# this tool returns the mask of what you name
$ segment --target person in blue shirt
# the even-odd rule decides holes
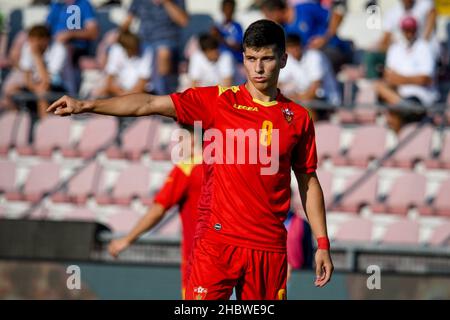
[[[264,15],[269,19],[283,25],[287,34],[298,34],[302,40],[302,47],[309,47],[322,50],[329,59],[336,74],[339,71],[342,64],[350,62],[349,57],[351,57],[352,49],[350,43],[339,38],[336,33],[342,19],[336,21],[334,12],[339,12],[332,7],[327,9],[322,6],[318,0],[306,0],[299,3],[293,7],[289,7],[285,0],[264,0],[261,5],[261,9]],[[338,8],[343,8],[341,3]]]
[[[88,0],[54,0],[51,4],[49,13],[47,17],[46,23],[50,31],[53,40],[64,44],[68,48],[69,56],[68,62],[64,71],[64,76],[67,88],[70,94],[77,94],[81,80],[81,71],[78,65],[79,58],[83,55],[87,55],[90,43],[98,37],[99,31],[96,18],[96,14],[94,9]]]
[[[212,31],[212,34],[217,37],[221,45],[220,46],[221,51],[229,51],[233,56],[236,62],[241,63],[243,62],[242,51],[241,45],[243,37],[243,30],[240,24],[234,20],[234,16],[236,4],[235,0],[223,0],[221,6],[222,11],[224,19],[222,23],[215,26]]]

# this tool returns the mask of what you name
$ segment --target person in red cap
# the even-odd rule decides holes
[[[398,132],[405,123],[416,121],[423,117],[424,112],[416,109],[407,108],[412,105],[430,107],[438,98],[436,90],[433,85],[435,66],[432,49],[429,42],[417,37],[418,24],[415,18],[411,16],[406,16],[401,20],[400,25],[404,37],[404,41],[400,41],[393,44],[388,50],[383,79],[377,82],[375,86],[378,97],[392,107],[388,110],[387,119],[388,124],[394,131]]]

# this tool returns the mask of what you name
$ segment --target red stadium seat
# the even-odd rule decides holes
[[[96,221],[96,217],[94,212],[86,208],[78,208],[64,215],[64,220],[77,221]]]
[[[334,240],[340,242],[371,242],[372,237],[373,221],[359,217],[355,217],[343,223],[339,228],[334,236]]]
[[[333,176],[332,172],[321,169],[317,169],[317,175],[323,191],[325,203],[326,206],[331,204],[334,196],[332,187],[333,183]]]
[[[443,145],[441,149],[439,157],[436,159],[430,159],[425,161],[426,166],[429,168],[434,169],[438,168],[445,169],[450,169],[450,131],[447,131],[444,135]]]
[[[438,191],[431,205],[419,207],[419,212],[423,215],[435,215],[446,216],[450,217],[450,178],[447,178],[440,186]]]
[[[387,200],[382,203],[377,203],[372,206],[372,211],[375,213],[388,213],[406,215],[411,206],[418,207],[424,204],[426,185],[426,178],[422,175],[413,172],[409,172],[399,177],[395,180],[391,189],[388,194]]]
[[[81,170],[68,184],[67,188],[67,192],[58,192],[52,196],[52,201],[56,203],[65,202],[71,202],[78,205],[85,204],[89,196],[94,195],[97,191],[102,174],[103,170],[100,164],[96,162],[93,162]]]
[[[428,125],[421,129],[419,133],[405,145],[392,156],[392,158],[383,163],[383,166],[394,166],[398,167],[411,168],[417,160],[425,160],[429,158],[430,153],[433,130],[431,126]],[[412,132],[416,130],[417,124],[406,125],[401,131],[399,135],[399,141],[402,141],[406,137]]]
[[[3,114],[0,118],[0,155],[7,155],[9,148],[14,146],[19,147],[28,145],[29,132],[31,123],[30,117],[28,113],[11,111]]]
[[[16,174],[16,167],[15,163],[7,160],[4,160],[0,159],[0,193],[12,192],[15,188]]]
[[[353,213],[357,213],[363,205],[371,205],[375,203],[377,195],[378,179],[378,175],[374,174],[367,179],[352,192],[342,199],[339,205],[335,208],[335,210],[348,212]],[[346,190],[355,182],[360,178],[363,172],[359,172],[350,177],[346,183],[344,190]]]
[[[417,245],[419,242],[419,233],[420,227],[418,223],[414,221],[406,219],[401,220],[397,221],[388,226],[384,235],[381,242],[387,244],[410,245]]]
[[[31,168],[22,191],[6,192],[6,199],[12,201],[23,201],[36,202],[40,200],[44,193],[50,190],[56,186],[59,181],[60,171],[59,165],[55,163],[49,162],[41,162]]]
[[[333,161],[336,165],[349,165],[353,166],[366,167],[370,160],[381,157],[385,151],[387,133],[387,129],[383,127],[374,125],[369,125],[367,126],[362,126],[356,129],[353,136],[354,137],[350,145],[350,147],[346,155],[338,157]]]
[[[317,153],[319,162],[327,158],[334,158],[338,156],[340,152],[340,146],[341,126],[337,125],[327,122],[318,122],[315,126],[316,135]]]
[[[429,245],[436,246],[449,246],[450,244],[450,222],[440,225],[434,229],[432,234],[428,242]]]
[[[75,148],[63,149],[63,155],[66,157],[77,157],[88,158],[96,154],[100,148],[104,147],[115,139],[117,134],[118,128],[117,119],[113,117],[100,116],[91,118],[87,123],[78,144]]]
[[[169,221],[168,221],[159,229],[158,230],[157,234],[161,236],[165,236],[172,237],[177,236],[181,234],[181,227],[182,229],[180,215],[176,214],[172,217],[171,217]]]
[[[158,119],[142,118],[133,123],[129,128],[127,128],[121,136],[122,144],[120,148],[118,146],[114,146],[108,149],[106,153],[109,158],[116,159],[120,159],[127,158],[131,160],[138,160],[144,152],[150,152],[155,142],[155,138],[159,123]]]
[[[61,149],[70,147],[70,140],[71,126],[72,122],[70,118],[64,118],[53,116],[49,116],[37,124],[34,141],[33,145],[22,146],[17,148],[18,153],[25,156],[32,155],[38,155],[44,157],[50,157],[54,149],[58,148]]]
[[[137,222],[140,218],[140,215],[136,212],[132,210],[128,209],[124,209],[107,218],[106,224],[110,227],[113,232],[118,232],[122,233],[129,232]]]
[[[96,199],[97,203],[101,205],[114,204],[127,206],[130,204],[133,197],[148,197],[150,186],[150,175],[149,168],[140,164],[132,164],[121,172],[115,184],[111,194],[105,193],[97,194]]]

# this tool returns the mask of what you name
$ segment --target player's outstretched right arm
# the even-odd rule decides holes
[[[56,101],[48,107],[47,112],[52,112],[56,115],[64,116],[68,116],[72,114],[87,113],[87,112],[115,116],[137,116],[160,115],[176,118],[175,107],[169,95],[159,96],[141,93],[136,94],[131,94],[107,99],[89,100],[78,100],[68,96],[64,96]]]

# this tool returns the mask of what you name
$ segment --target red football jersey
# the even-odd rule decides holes
[[[178,122],[191,125],[196,121],[202,121],[202,129],[214,129],[205,131],[204,162],[208,157],[206,150],[214,149],[213,156],[220,160],[215,163],[204,165],[204,177],[199,205],[199,218],[196,237],[206,237],[234,245],[259,250],[278,252],[286,252],[286,230],[283,223],[286,218],[290,203],[291,168],[298,173],[311,173],[317,169],[317,158],[313,123],[306,109],[284,97],[279,93],[275,101],[267,103],[253,98],[244,85],[227,88],[218,86],[188,89],[182,93],[175,93],[170,96],[174,103]],[[249,142],[251,138],[245,143],[246,154],[245,163],[239,162],[234,158],[234,163],[228,162],[231,148],[239,149],[237,142],[239,135],[230,135],[227,129],[242,129],[247,132],[258,132],[256,144]],[[259,157],[255,163],[249,155],[255,148],[260,150],[264,145],[269,155],[276,154],[273,150],[278,151],[278,169],[274,174],[262,174],[262,169],[270,167],[270,164],[263,164]],[[221,133],[223,138],[217,137],[217,132]],[[213,136],[210,141],[206,142],[209,136]],[[277,131],[280,139],[275,139]],[[276,145],[279,150],[274,149]]]
[[[202,165],[187,162],[176,165],[169,174],[164,185],[155,197],[153,201],[161,204],[166,210],[178,203],[182,225],[182,258],[184,264],[188,259],[192,248],[198,215],[197,209],[199,200],[203,176],[203,172]]]

